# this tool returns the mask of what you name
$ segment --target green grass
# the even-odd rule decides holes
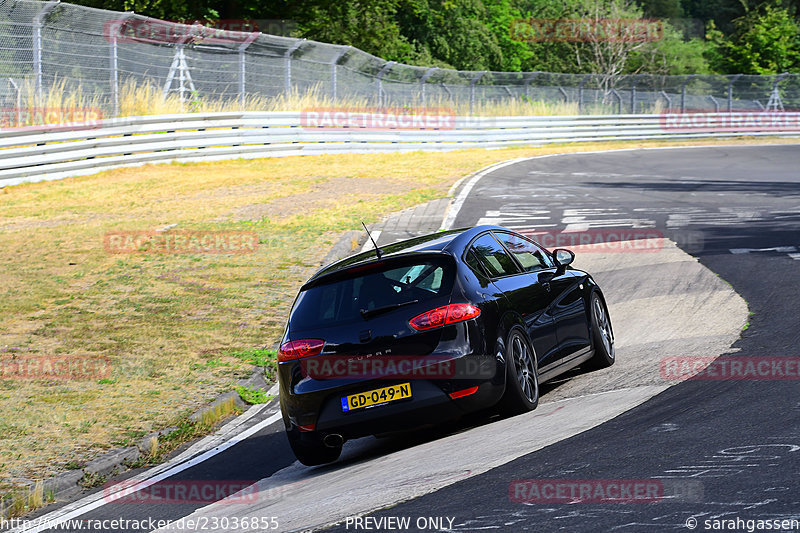
[[[262,389],[256,389],[244,386],[236,386],[235,389],[239,394],[243,401],[251,405],[258,404],[268,403],[274,396],[268,395],[266,391]]]

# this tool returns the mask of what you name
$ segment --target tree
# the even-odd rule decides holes
[[[766,5],[758,9],[750,10],[746,15],[734,21],[735,31],[727,37],[712,24],[708,32],[712,47],[708,54],[713,68],[723,73],[762,74],[776,74],[789,71],[796,71],[800,66],[800,27],[787,9],[771,5]]]

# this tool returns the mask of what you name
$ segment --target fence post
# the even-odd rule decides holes
[[[537,71],[532,73],[524,79],[524,87],[525,95],[526,99],[530,100],[530,91],[529,93],[530,83],[542,72]]]
[[[672,101],[668,94],[663,90],[660,90],[660,95],[666,100],[667,104],[667,109],[671,109],[672,107]]]
[[[736,80],[742,76],[741,74],[738,74],[729,79],[727,98],[727,110],[729,113],[732,112],[732,95],[733,85]]]
[[[397,63],[394,61],[386,62],[377,75],[377,87],[378,107],[381,108],[383,107],[383,94],[382,77]]]
[[[696,74],[690,74],[684,81],[681,88],[681,113],[685,113],[686,88],[689,82]]]
[[[60,0],[55,0],[45,4],[33,20],[33,56],[35,79],[35,93],[40,105],[43,98],[42,89],[42,79],[43,75],[42,68],[42,26],[43,20],[60,2]]]
[[[427,81],[430,77],[438,68],[436,67],[431,67],[426,71],[420,79],[421,100],[421,104],[424,108],[426,106],[426,102],[425,87]]]
[[[612,88],[610,91],[611,94],[614,95],[617,101],[617,114],[621,115],[622,113],[622,98],[621,96],[616,89]]]
[[[253,32],[248,36],[238,48],[239,64],[239,90],[238,88],[240,105],[244,110],[246,94],[246,49],[257,39],[260,34],[259,32]]]
[[[470,93],[469,110],[469,114],[472,115],[474,106],[475,94],[475,85],[488,71],[481,71],[470,80]]]
[[[636,94],[636,84],[634,83],[631,88],[630,112],[631,114],[635,114]]]
[[[583,78],[579,84],[578,89],[578,114],[582,114],[583,97],[584,91],[584,84],[591,78],[591,74],[586,74]]]
[[[118,38],[122,29],[127,22],[134,14],[131,12],[126,12],[120,18],[116,20],[116,24],[107,24],[107,36],[111,41],[110,56],[110,82],[112,94],[113,116],[118,116],[120,111],[119,108],[119,79],[118,56]]]
[[[332,101],[335,105],[338,95],[337,85],[338,87],[338,80],[337,67],[341,59],[350,51],[351,47],[347,46],[339,51],[337,55],[331,63],[331,95]]]
[[[305,41],[305,39],[299,39],[294,42],[291,47],[288,48],[284,54],[285,62],[285,78],[284,93],[287,100],[291,94],[291,80],[292,74],[291,70],[292,66],[292,55]]]

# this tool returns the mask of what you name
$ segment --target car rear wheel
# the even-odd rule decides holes
[[[599,369],[608,367],[614,364],[615,359],[614,336],[607,308],[605,304],[598,294],[594,292],[591,297],[590,306],[590,316],[594,349],[594,356],[588,361],[587,366],[592,369]]]
[[[324,444],[320,435],[314,432],[302,433],[296,429],[286,431],[290,446],[294,454],[300,463],[307,466],[314,466],[329,463],[335,461],[340,456],[342,449],[341,445],[333,447],[328,446]]]
[[[506,389],[501,404],[502,410],[508,414],[518,414],[533,410],[538,405],[539,395],[539,387],[535,353],[523,332],[518,328],[513,328],[509,334],[506,345],[506,364],[507,380]]]

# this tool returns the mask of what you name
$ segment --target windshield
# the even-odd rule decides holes
[[[289,326],[291,330],[302,330],[329,326],[356,320],[365,320],[384,311],[388,312],[407,304],[422,302],[451,293],[453,284],[455,268],[451,259],[446,256],[430,258],[407,258],[386,262],[366,271],[359,270],[350,276],[337,276],[334,282],[314,286],[301,292],[290,317]]]

